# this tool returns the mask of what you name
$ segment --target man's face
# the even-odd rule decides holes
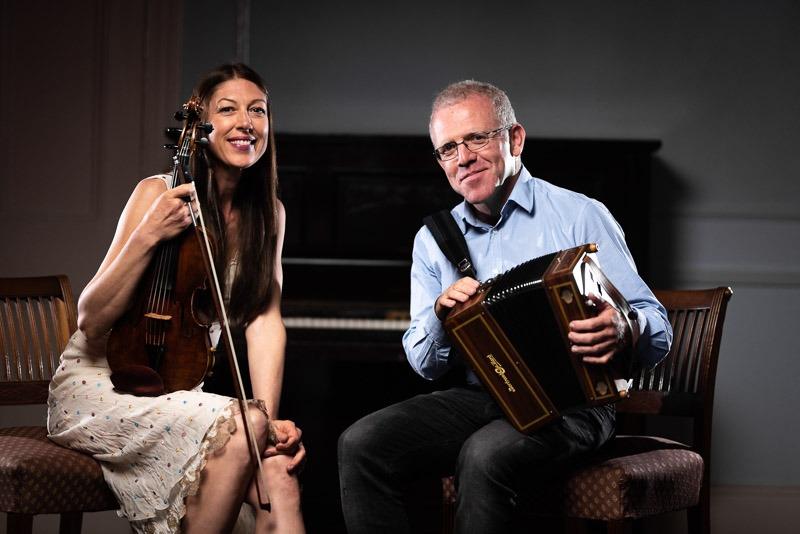
[[[521,126],[517,125],[509,131],[504,131],[489,140],[487,145],[473,152],[463,144],[458,145],[456,158],[445,161],[439,161],[452,188],[480,212],[491,213],[502,203],[509,192],[503,186],[508,178],[516,173],[515,157],[521,153],[524,136],[524,131]],[[474,95],[451,105],[439,108],[432,116],[430,132],[434,147],[440,147],[446,143],[463,141],[464,137],[477,132],[488,132],[507,125],[499,123],[489,99],[480,95]]]

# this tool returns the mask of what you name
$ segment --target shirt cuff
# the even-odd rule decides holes
[[[427,337],[431,340],[434,345],[438,348],[449,344],[449,339],[447,335],[442,322],[438,318],[434,312],[431,312],[423,327]]]

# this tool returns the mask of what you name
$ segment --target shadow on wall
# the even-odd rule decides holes
[[[676,276],[680,238],[677,234],[676,214],[680,212],[680,208],[689,196],[689,188],[686,181],[667,163],[657,155],[653,159],[652,168],[650,239],[650,279],[645,281],[653,288],[678,289],[679,281]]]

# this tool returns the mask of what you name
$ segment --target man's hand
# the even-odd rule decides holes
[[[478,281],[470,277],[465,277],[456,281],[450,286],[439,296],[434,304],[434,311],[439,320],[443,321],[457,302],[465,302],[470,297],[475,294],[480,284]]]
[[[291,420],[271,420],[269,424],[270,426],[270,434],[268,446],[262,453],[263,458],[284,454],[294,457],[287,467],[287,471],[291,473],[300,469],[305,462],[306,452],[301,440],[302,432]]]
[[[618,352],[625,348],[630,343],[630,334],[627,323],[618,311],[607,302],[599,297],[590,294],[589,299],[597,307],[598,313],[595,317],[570,322],[568,338],[572,344],[572,352],[583,356],[583,361],[587,363],[601,364],[608,363],[614,356]]]

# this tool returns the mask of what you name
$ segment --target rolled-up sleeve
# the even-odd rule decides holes
[[[410,365],[422,377],[432,380],[444,374],[449,367],[450,342],[441,322],[434,313],[434,303],[443,290],[441,270],[442,261],[435,261],[440,256],[444,258],[427,229],[423,227],[415,237],[412,257],[413,261],[411,270],[410,307],[411,323],[403,338],[403,345]]]
[[[665,309],[638,274],[633,260],[625,241],[623,231],[604,205],[598,202],[593,201],[586,204],[578,216],[580,223],[575,225],[577,242],[595,242],[598,246],[598,258],[603,272],[625,297],[638,314],[640,336],[636,350],[641,366],[652,367],[662,360],[670,348],[672,337],[672,329]]]

